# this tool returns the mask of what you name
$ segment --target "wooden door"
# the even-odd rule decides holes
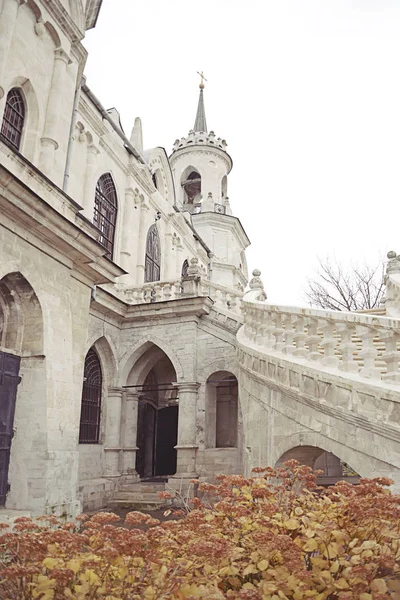
[[[20,357],[10,354],[4,352],[0,352],[0,506],[5,504],[8,487],[8,472],[9,466],[11,445],[13,434],[13,428],[17,389],[20,379],[19,375],[20,361]]]

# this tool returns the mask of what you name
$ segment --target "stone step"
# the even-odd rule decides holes
[[[166,507],[165,501],[158,499],[157,501],[153,500],[143,500],[121,499],[114,498],[113,500],[109,501],[108,506],[112,508],[128,509],[134,511],[149,512],[159,510]]]
[[[137,501],[145,501],[158,502],[165,503],[165,501],[159,498],[158,492],[145,492],[133,491],[135,492],[129,491],[118,491],[112,496],[116,500],[128,500],[136,502]]]
[[[161,492],[165,490],[165,483],[161,482],[160,483],[156,482],[152,482],[146,483],[141,482],[137,483],[132,483],[124,484],[120,486],[120,491],[127,491],[138,493],[156,493]]]

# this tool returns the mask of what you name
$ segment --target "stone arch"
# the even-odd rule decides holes
[[[35,292],[26,278],[19,272],[14,272],[6,275],[0,280],[0,331],[1,347],[7,350],[13,351],[22,356],[43,354],[43,322],[41,306]]]
[[[182,173],[180,183],[182,189],[183,195],[182,200],[183,204],[195,204],[201,201],[202,187],[202,179],[201,175],[199,171],[195,166],[190,165],[186,167]]]
[[[184,380],[184,372],[181,364],[174,351],[170,347],[157,337],[149,336],[140,341],[131,349],[125,353],[120,362],[122,366],[119,373],[119,385],[122,386],[126,385],[129,376],[134,366],[143,355],[153,346],[158,347],[170,360],[175,370],[176,376],[178,381]]]
[[[207,364],[201,369],[198,372],[198,376],[197,380],[201,383],[205,383],[210,377],[214,373],[218,371],[225,372],[229,372],[233,374],[239,380],[239,370],[237,362],[236,355],[230,359],[222,358],[211,362]]]
[[[34,0],[27,0],[27,5],[30,9],[34,15],[37,21],[40,21],[42,18],[42,11]]]
[[[236,376],[231,372],[224,370],[214,370],[206,380],[205,415],[205,443],[207,448],[234,448],[238,447],[239,437],[239,408],[238,381]]]
[[[28,78],[22,76],[18,76],[11,80],[8,87],[9,89],[16,88],[22,93],[25,106],[25,117],[20,150],[29,161],[33,162],[35,159],[38,146],[38,136],[40,116],[40,108],[34,88],[31,82]]]
[[[87,343],[86,354],[91,348],[95,349],[99,357],[103,371],[103,373],[106,389],[109,387],[115,386],[118,380],[118,372],[117,351],[113,342],[107,334],[103,334],[100,338],[98,335],[93,335],[88,344]]]
[[[379,475],[379,471],[374,467],[374,463],[379,462],[358,452],[331,439],[327,438],[316,432],[305,432],[299,432],[287,437],[281,442],[274,447],[271,464],[276,466],[281,462],[283,457],[294,458],[293,450],[300,447],[315,448],[314,463],[323,452],[331,453],[338,457],[349,465],[359,473],[361,477],[375,477]],[[386,464],[381,475],[385,475],[388,469]]]
[[[17,388],[15,405],[14,430],[15,434],[12,440],[8,476],[11,487],[7,499],[6,507],[12,509],[26,509],[30,503],[30,509],[35,504],[44,506],[45,488],[32,499],[30,490],[39,480],[46,481],[46,462],[37,458],[43,456],[47,449],[47,431],[45,425],[47,421],[46,364],[44,353],[44,325],[42,308],[34,289],[27,279],[18,271],[6,273],[0,280],[0,344],[3,350],[20,357],[20,365],[19,374],[21,381]]]
[[[61,40],[59,35],[55,28],[50,22],[45,22],[44,26],[54,44],[55,48],[55,49],[59,49],[61,46]]]

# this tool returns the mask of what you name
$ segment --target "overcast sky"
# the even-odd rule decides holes
[[[128,138],[136,115],[142,117],[145,148],[164,146],[170,154],[174,140],[187,134],[194,122],[198,95],[198,69],[206,74],[205,102],[208,127],[227,140],[234,166],[229,179],[228,193],[234,214],[239,217],[253,244],[248,251],[249,268],[260,268],[270,302],[284,304],[305,304],[304,291],[307,277],[312,276],[318,257],[332,256],[343,262],[375,262],[391,248],[400,253],[399,218],[400,204],[400,0],[128,0],[104,0],[97,27],[86,35],[85,46],[90,51],[86,71],[88,84],[106,108],[117,107]]]

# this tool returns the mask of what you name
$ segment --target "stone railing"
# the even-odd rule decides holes
[[[187,275],[178,280],[162,281],[148,283],[138,286],[122,287],[119,292],[127,303],[132,304],[141,304],[158,302],[199,296],[210,297],[214,302],[216,308],[234,312],[241,315],[241,301],[244,293],[208,280],[202,277],[198,265],[198,260],[192,258],[188,270]]]
[[[140,304],[163,301],[174,300],[182,296],[182,281],[180,278],[179,280],[163,281],[147,283],[137,286],[131,286],[125,289],[124,290],[125,301],[126,301],[130,304]]]
[[[358,374],[363,378],[388,380],[400,384],[399,360],[400,320],[386,317],[378,317],[352,313],[269,305],[254,298],[255,289],[244,296],[243,302],[244,326],[242,333],[244,340],[263,348],[266,354],[270,352],[277,353],[318,365],[338,369],[342,371]]]

